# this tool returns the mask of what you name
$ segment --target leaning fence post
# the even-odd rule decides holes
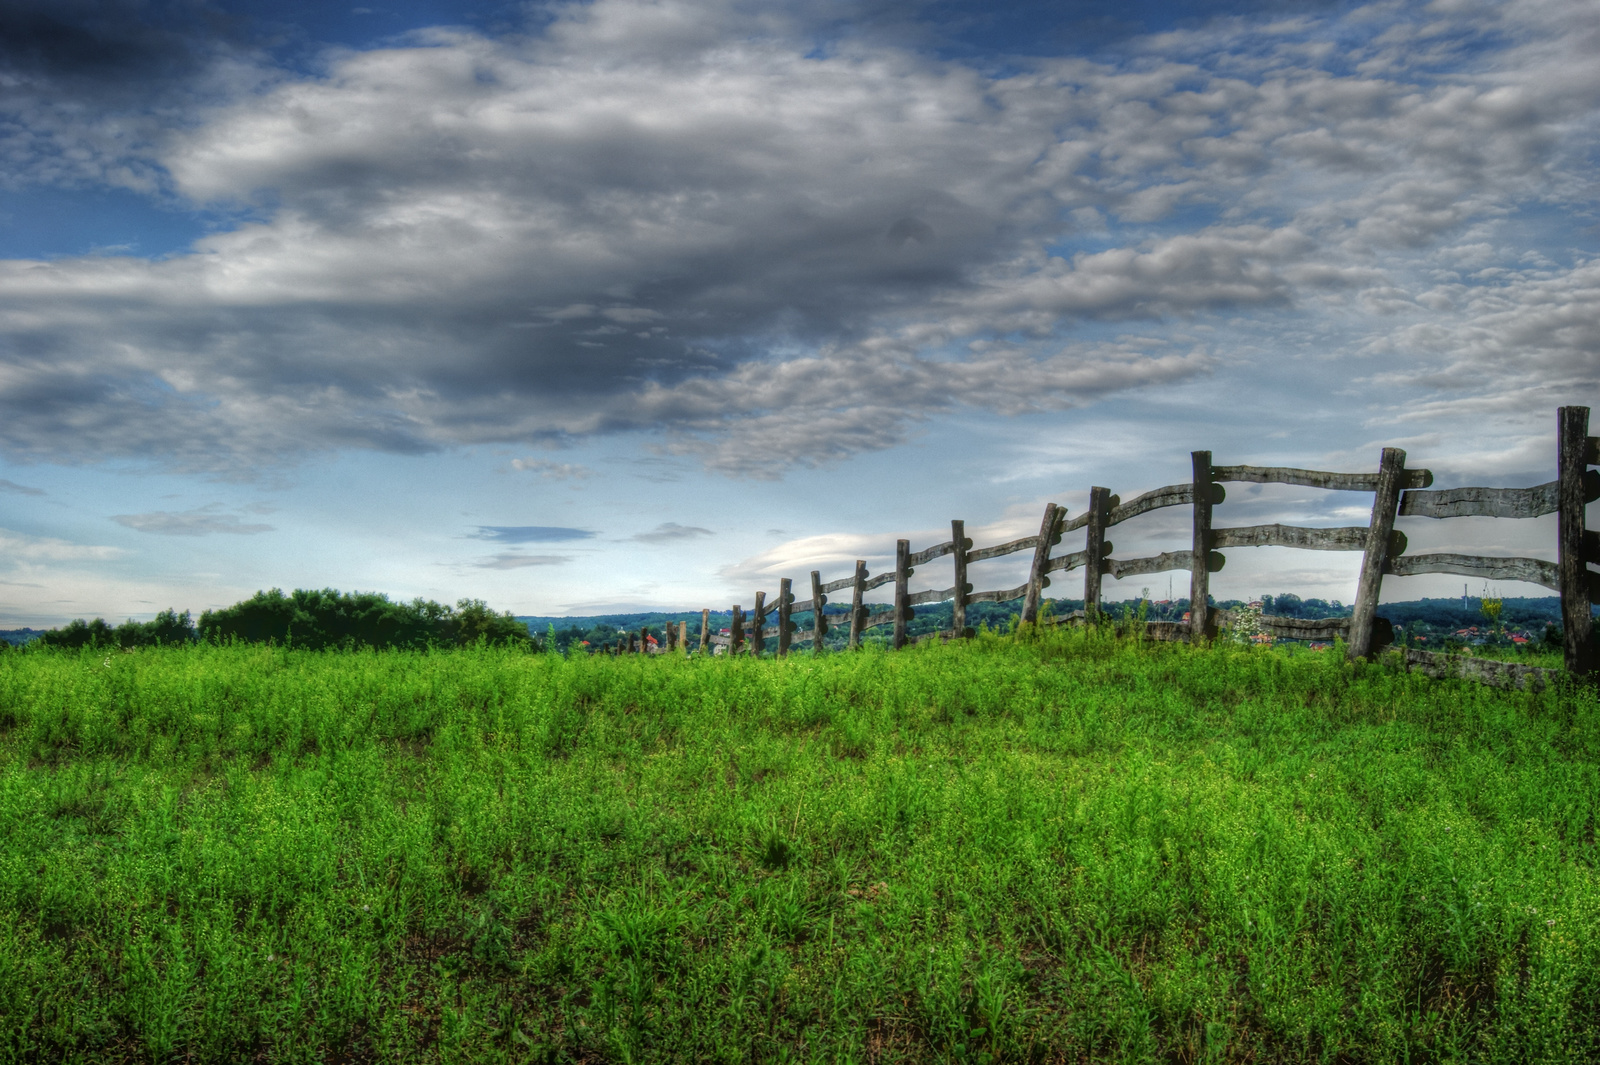
[[[788,578],[781,578],[780,585],[778,611],[778,623],[779,627],[777,657],[786,657],[790,649],[791,627],[790,621],[792,597],[791,591],[792,581]]]
[[[826,602],[826,597],[821,590],[820,572],[814,569],[811,573],[813,623],[813,657],[820,656],[824,649],[824,637],[828,628],[824,615],[823,608]]]
[[[1374,650],[1374,628],[1383,572],[1391,556],[1394,524],[1405,477],[1405,451],[1397,448],[1383,448],[1372,512],[1365,545],[1361,572],[1348,632],[1347,654],[1351,660],[1370,656]]]
[[[864,560],[856,560],[852,586],[852,596],[848,647],[854,649],[860,647],[866,608],[864,602],[865,590],[864,586],[867,578],[867,568]]]
[[[952,604],[952,629],[955,639],[967,637],[966,615],[967,597],[972,588],[967,582],[967,554],[973,543],[964,537],[964,521],[958,519],[951,522],[954,569],[954,592]]]
[[[708,608],[702,609],[701,623],[700,650],[703,654],[707,654],[711,653],[710,633],[710,624],[709,620],[710,612]]]
[[[754,657],[760,657],[764,650],[765,641],[764,636],[766,614],[765,605],[765,592],[756,592],[751,638],[751,652]]]
[[[744,615],[740,607],[736,604],[731,607],[729,656],[737,654],[742,650],[744,642]]]
[[[1203,639],[1211,634],[1209,599],[1209,572],[1212,518],[1212,471],[1210,451],[1196,451],[1191,453],[1193,469],[1193,538],[1191,564],[1190,615],[1190,631],[1192,639]]]
[[[1062,508],[1053,502],[1046,505],[1031,566],[1020,619],[1024,623],[1036,623],[1042,590],[1050,584],[1046,572],[1051,548],[1055,542]]]
[[[906,622],[913,611],[907,604],[909,578],[912,572],[909,563],[909,540],[902,539],[897,541],[894,585],[894,613],[892,645],[894,649],[901,649],[906,643]]]
[[[1086,620],[1092,620],[1100,611],[1102,592],[1103,560],[1112,548],[1105,540],[1111,494],[1109,489],[1097,486],[1091,488],[1086,533],[1084,590],[1084,610]]]
[[[1585,489],[1600,486],[1600,480],[1588,471],[1589,465],[1600,463],[1600,441],[1588,436],[1589,407],[1565,407],[1558,409],[1558,575],[1563,619],[1565,668],[1576,677],[1586,677],[1597,671],[1591,610],[1600,576],[1587,569],[1587,562],[1600,563],[1600,538],[1586,531],[1585,508],[1593,493]]]

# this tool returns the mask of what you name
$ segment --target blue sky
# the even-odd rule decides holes
[[[961,517],[981,542],[1029,534],[1048,500],[1079,512],[1093,483],[1130,495],[1187,478],[1190,449],[1210,448],[1218,461],[1370,470],[1382,445],[1401,445],[1442,484],[1535,484],[1554,477],[1554,408],[1600,400],[1600,220],[1596,180],[1600,30],[1584,2],[965,4],[596,0],[591,4],[221,4],[0,2],[0,627],[217,607],[269,586],[375,590],[543,614],[744,604],[783,577],[885,564],[899,535],[928,544]],[[1221,596],[1287,591],[1349,599],[1357,557],[1263,548],[1233,552],[1213,588]],[[1218,522],[1362,523],[1362,497],[1234,485]],[[1553,556],[1553,521],[1410,524],[1412,547]],[[1116,530],[1119,557],[1183,546],[1188,516],[1173,510]],[[1457,577],[1391,580],[1386,599],[1461,592]],[[1164,576],[1111,584],[1112,598],[1167,591]],[[1010,578],[997,561],[982,586]]]

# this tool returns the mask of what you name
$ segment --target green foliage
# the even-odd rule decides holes
[[[78,618],[61,629],[50,630],[40,635],[38,642],[40,646],[72,650],[84,648],[133,648],[192,643],[197,637],[188,610],[180,614],[169,608],[156,616],[152,621],[143,623],[129,620],[113,628],[99,617],[90,623]]]
[[[332,648],[386,648],[418,650],[432,646],[461,646],[483,641],[493,645],[535,646],[526,626],[507,613],[495,613],[482,600],[462,599],[455,608],[419,598],[407,603],[395,602],[380,593],[345,593],[334,590],[297,590],[287,596],[279,589],[270,589],[225,609],[204,612],[199,623],[199,638],[208,642],[269,643],[316,650]]]
[[[39,638],[38,643],[45,647],[72,649],[115,646],[115,631],[101,618],[95,618],[91,623],[79,617],[63,628],[48,631]]]
[[[1265,615],[1316,620],[1337,617],[1348,617],[1352,608],[1338,601],[1331,602],[1317,598],[1304,599],[1292,593],[1274,596],[1266,595],[1261,597],[1261,610]]]
[[[1600,709],[1592,691],[1502,692],[1304,651],[1138,644],[1107,626],[878,651],[774,660],[527,655],[509,647],[338,656],[264,645],[0,656],[0,1060],[31,1061],[1202,1061],[1592,1061],[1600,1051]]]
[[[482,600],[464,599],[458,601],[455,612],[445,608],[438,625],[438,643],[462,646],[470,645],[482,641],[494,646],[511,645],[532,649],[534,644],[527,627],[508,612],[495,613]],[[428,608],[437,608],[437,604],[426,603]],[[413,604],[425,602],[417,599]]]
[[[187,610],[180,615],[170,608],[156,615],[152,621],[146,623],[126,622],[117,628],[118,642],[121,647],[144,646],[172,646],[194,642],[197,637],[197,631]]]

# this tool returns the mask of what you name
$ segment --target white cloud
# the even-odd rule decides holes
[[[594,472],[581,464],[560,463],[532,458],[518,458],[512,460],[510,465],[515,470],[535,473],[544,479],[558,481],[590,478]]]
[[[56,538],[34,536],[0,528],[0,557],[14,563],[38,563],[111,560],[124,556],[126,552],[117,547],[79,544]]]
[[[721,568],[717,574],[731,584],[743,585],[753,581],[769,581],[776,585],[777,578],[807,573],[813,569],[821,570],[823,582],[847,576],[854,572],[855,559],[868,561],[869,571],[877,572],[886,558],[892,566],[895,548],[894,537],[844,533],[830,533],[794,539]]]

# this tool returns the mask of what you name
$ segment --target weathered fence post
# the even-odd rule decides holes
[[[1056,540],[1062,509],[1053,502],[1047,504],[1044,512],[1031,566],[1021,614],[1021,622],[1031,624],[1036,623],[1042,591],[1049,583],[1046,573],[1051,548]]]
[[[710,610],[707,608],[702,610],[700,643],[699,650],[704,654],[710,654],[711,650],[709,620]]]
[[[1210,451],[1196,451],[1191,453],[1193,470],[1193,536],[1191,566],[1190,613],[1190,627],[1191,639],[1203,639],[1211,634],[1209,599],[1209,571],[1212,518],[1212,468]]]
[[[765,605],[765,592],[756,592],[751,638],[751,652],[754,657],[760,657],[764,650],[765,641],[764,636],[766,614]]]
[[[665,643],[664,648],[667,653],[671,653],[676,650],[677,638],[677,623],[669,621],[664,624],[664,633]]]
[[[1564,660],[1567,671],[1577,677],[1588,677],[1597,671],[1591,608],[1600,578],[1586,567],[1588,562],[1600,562],[1600,538],[1586,531],[1585,507],[1593,494],[1588,489],[1600,480],[1588,471],[1589,465],[1600,463],[1600,441],[1588,436],[1589,408],[1573,406],[1558,409],[1558,567],[1564,638]]]
[[[1084,593],[1084,610],[1086,620],[1092,620],[1100,611],[1102,592],[1103,560],[1112,548],[1104,539],[1109,514],[1111,491],[1105,487],[1091,487],[1086,535]]]
[[[952,604],[952,630],[955,638],[965,638],[968,634],[966,619],[967,596],[972,588],[967,582],[967,554],[972,544],[964,535],[964,521],[958,519],[951,522],[954,570],[954,592]]]
[[[865,618],[864,587],[867,577],[865,560],[857,560],[853,577],[850,622],[850,630],[848,640],[848,648],[853,649],[860,647],[863,622]]]
[[[813,657],[820,656],[824,649],[824,637],[828,629],[823,609],[826,603],[826,597],[821,589],[820,571],[812,570],[811,576],[813,622]]]
[[[1347,654],[1351,660],[1370,656],[1374,650],[1374,624],[1381,586],[1382,575],[1391,555],[1394,524],[1405,479],[1405,451],[1397,448],[1383,448],[1372,512],[1364,550],[1362,568],[1348,632]]]
[[[685,656],[689,654],[691,649],[689,645],[689,622],[685,620],[678,621],[678,641],[680,649]]]
[[[735,655],[741,651],[744,643],[744,615],[739,605],[735,604],[731,608],[729,655]]]
[[[781,578],[780,585],[778,611],[779,627],[777,656],[786,658],[790,648],[791,636],[791,626],[790,619],[793,597],[791,593],[792,581],[788,578]]]
[[[894,649],[901,649],[906,642],[906,622],[913,611],[907,604],[909,578],[912,572],[909,563],[909,540],[902,539],[897,541],[894,586],[894,612],[892,645]]]

